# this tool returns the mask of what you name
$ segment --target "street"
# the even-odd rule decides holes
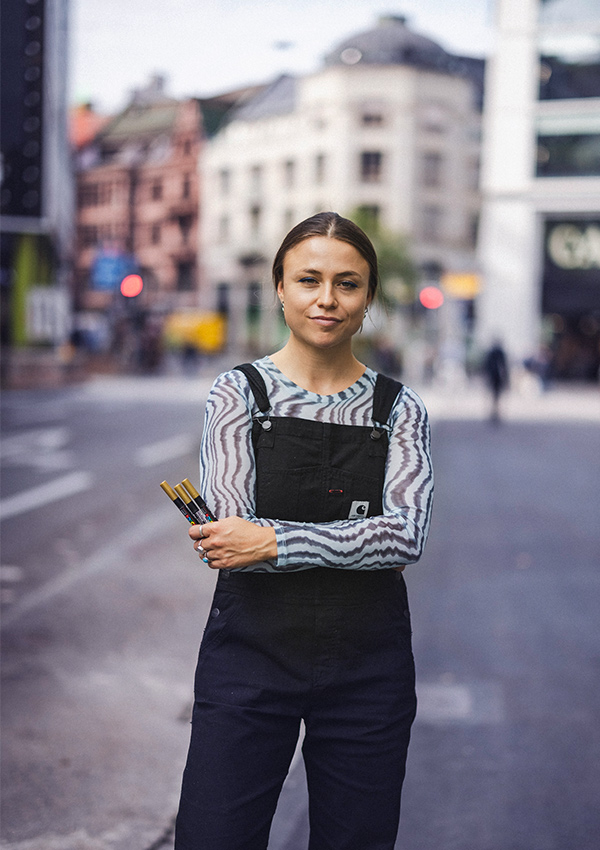
[[[192,554],[185,521],[158,486],[161,481],[198,480],[197,458],[204,403],[211,379],[105,379],[58,390],[6,392],[2,409],[2,597],[3,627],[2,850],[168,850],[188,739],[194,663],[216,576]],[[436,492],[432,530],[424,559],[405,573],[411,601],[420,706],[410,748],[397,850],[597,850],[600,831],[599,565],[600,561],[600,404],[595,390],[551,391],[542,399],[509,399],[504,420],[496,426],[487,421],[484,401],[473,393],[443,398],[425,388],[421,392],[432,414]],[[273,827],[269,850],[305,850],[307,843],[306,795],[300,757],[294,759]]]

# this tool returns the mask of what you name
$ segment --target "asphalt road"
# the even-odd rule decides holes
[[[2,565],[0,573],[3,619],[2,849],[20,850],[167,850],[188,738],[193,668],[215,577],[190,551],[185,522],[158,487],[160,480],[197,479],[197,454],[207,380],[101,382],[67,390],[5,393],[2,410]],[[589,414],[589,393],[580,410],[551,396],[535,415],[511,416],[498,427],[489,424],[471,398],[449,411],[431,396],[437,493],[432,531],[424,560],[406,572],[412,608],[420,706],[411,744],[398,849],[411,850],[597,850],[600,831],[599,579],[600,547],[600,418]],[[305,850],[307,832],[306,795],[299,757],[289,775],[273,829],[270,850]]]

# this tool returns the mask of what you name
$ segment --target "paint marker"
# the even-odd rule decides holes
[[[160,486],[187,520],[191,524],[200,524],[200,521],[195,517],[175,491],[166,481],[162,481]]]
[[[204,524],[209,521],[204,512],[201,511],[199,507],[183,486],[181,483],[175,485],[174,489],[177,495],[184,503],[187,510],[194,519],[197,524]]]
[[[187,478],[182,480],[182,484],[198,507],[200,514],[206,517],[205,521],[212,522],[218,521],[214,515],[210,510],[198,492]]]

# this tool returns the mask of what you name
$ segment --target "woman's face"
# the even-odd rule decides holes
[[[288,251],[284,258],[283,277],[277,288],[279,298],[285,306],[284,315],[291,334],[300,342],[318,348],[331,348],[348,343],[361,326],[366,308],[371,302],[369,287],[369,267],[367,262],[352,245],[334,238],[315,236],[306,239]]]

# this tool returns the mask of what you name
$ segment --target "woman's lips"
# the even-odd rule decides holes
[[[333,317],[321,316],[312,317],[312,321],[324,327],[329,327],[339,323],[341,321]]]

